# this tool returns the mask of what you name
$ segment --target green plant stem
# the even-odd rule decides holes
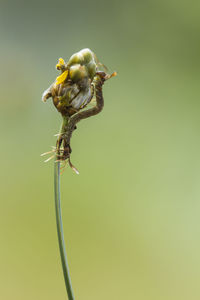
[[[96,106],[90,109],[83,111],[78,112],[71,117],[62,115],[63,119],[63,122],[61,127],[59,136],[57,142],[57,154],[60,155],[60,149],[62,142],[65,151],[65,147],[70,147],[70,140],[73,132],[77,123],[83,119],[93,116],[97,114],[102,110],[104,105],[104,101],[102,93],[102,86],[105,80],[105,78],[102,79],[100,75],[96,81],[95,85],[96,97]],[[55,200],[56,218],[58,238],[61,258],[62,265],[65,282],[67,292],[69,300],[74,300],[74,299],[68,265],[67,261],[67,257],[65,247],[63,228],[61,210],[60,187],[60,161],[57,161],[58,157],[57,155],[55,160],[54,175],[54,180]],[[71,153],[69,151],[68,155]],[[70,156],[67,157],[70,159]],[[105,73],[103,76],[105,77]]]
[[[74,298],[71,281],[69,271],[65,246],[64,236],[62,220],[61,206],[60,187],[60,162],[55,161],[54,166],[54,183],[55,203],[56,218],[57,230],[58,238],[60,253],[63,271],[66,288],[69,300],[74,300]]]

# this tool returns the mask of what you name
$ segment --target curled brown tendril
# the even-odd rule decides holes
[[[82,120],[95,115],[101,112],[103,108],[104,104],[104,100],[102,91],[102,87],[105,81],[110,78],[114,76],[115,76],[115,74],[109,75],[104,72],[103,72],[98,71],[97,74],[96,79],[94,84],[95,90],[96,101],[96,105],[92,108],[78,112],[69,117],[70,116],[64,116],[67,117],[67,121],[64,125],[60,134],[57,140],[56,147],[56,151],[57,159],[63,161],[68,159],[69,164],[76,172],[76,170],[72,164],[71,165],[70,156],[72,151],[71,148],[70,143],[73,131],[76,129],[76,124]]]

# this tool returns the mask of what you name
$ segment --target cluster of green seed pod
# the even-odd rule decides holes
[[[72,55],[68,62],[69,70],[69,74],[70,78],[73,82],[77,82],[87,77],[89,77],[91,80],[92,81],[96,73],[96,66],[95,57],[93,53],[90,49],[86,48],[87,49],[82,49],[82,50]]]

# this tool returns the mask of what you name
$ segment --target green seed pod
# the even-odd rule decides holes
[[[74,64],[76,65],[72,65],[70,68],[69,74],[71,79],[73,82],[77,82],[85,78],[86,77],[88,77],[88,74],[85,66],[81,66],[80,64]]]
[[[80,51],[77,53],[73,54],[70,58],[68,62],[68,66],[71,66],[77,64],[83,64],[84,60],[83,56],[80,52]]]
[[[93,59],[94,61],[94,56],[93,52],[88,48],[84,48],[86,49],[82,49],[79,53],[83,56],[84,61],[83,59],[83,64],[87,64],[91,62]]]
[[[70,66],[76,64],[78,64],[85,65],[89,63],[93,60],[94,60],[94,55],[92,51],[88,48],[84,48],[86,49],[83,49],[76,53],[71,56],[68,62],[69,67]]]
[[[86,67],[88,74],[88,75],[92,81],[96,73],[96,64],[94,60],[91,60],[90,63],[87,64]]]

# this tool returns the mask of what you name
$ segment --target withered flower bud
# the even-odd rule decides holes
[[[61,75],[57,77],[56,81],[44,92],[42,99],[44,102],[50,97],[52,97],[54,105],[61,114],[70,116],[71,115],[83,108],[90,102],[92,98],[94,93],[93,80],[96,73],[97,68],[97,64],[95,60],[95,56],[90,49],[83,49],[77,53],[73,54],[67,64],[61,57],[56,67],[56,68],[61,71]]]
[[[57,77],[55,81],[43,94],[42,99],[44,102],[51,97],[56,108],[62,115],[63,121],[62,127],[57,140],[56,148],[50,152],[54,153],[59,161],[68,161],[69,165],[77,172],[76,168],[72,164],[70,160],[71,149],[70,144],[72,133],[76,128],[76,124],[81,120],[97,114],[103,109],[104,102],[102,92],[102,87],[105,81],[116,75],[116,72],[110,75],[98,69],[98,67],[103,65],[99,63],[94,53],[90,49],[86,48],[72,55],[67,63],[60,57],[57,66],[56,64],[56,69],[61,71],[61,74]],[[88,110],[83,110],[92,99],[95,94],[96,105]]]

